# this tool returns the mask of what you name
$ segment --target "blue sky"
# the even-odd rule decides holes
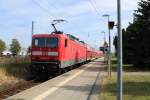
[[[62,23],[57,26],[57,28],[67,33],[74,35],[78,37],[82,40],[94,47],[98,48],[98,46],[102,45],[103,41],[103,34],[100,32],[105,31],[106,33],[107,38],[108,36],[107,25],[107,18],[102,17],[103,14],[110,14],[110,20],[116,21],[116,17],[117,12],[116,3],[117,0],[57,0],[59,1],[53,0],[0,0],[0,33],[0,39],[4,40],[7,44],[8,45],[10,44],[11,40],[11,39],[15,38],[18,39],[21,44],[21,46],[26,48],[30,45],[31,39],[31,22],[35,20],[35,34],[42,33],[49,33],[53,30],[51,26],[51,21],[54,19],[59,18],[67,20],[67,23]],[[140,0],[121,0],[122,2],[122,25],[124,29],[128,24],[128,23],[133,21],[133,13],[137,8],[137,2]],[[116,33],[116,29],[115,29],[111,31],[112,38]]]

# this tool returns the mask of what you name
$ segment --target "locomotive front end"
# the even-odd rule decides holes
[[[45,34],[41,34],[37,35],[34,35],[32,39],[32,46],[31,59],[32,67],[33,71],[37,74],[38,72],[38,74],[42,72],[46,73],[47,74],[51,72],[52,73],[56,73],[54,72],[58,69],[59,65],[59,37],[57,35]]]

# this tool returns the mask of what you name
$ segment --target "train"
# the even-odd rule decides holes
[[[44,75],[44,77],[48,77],[49,75],[47,74],[52,73],[50,74],[57,73],[61,73],[64,69],[68,68],[72,68],[72,66],[85,63],[97,58],[104,56],[102,55],[104,54],[100,51],[96,50],[95,49],[91,47],[83,41],[81,41],[77,38],[74,36],[69,34],[65,34],[61,32],[53,32],[50,34],[34,34],[32,37],[31,57],[32,73],[36,76],[40,76],[40,77]]]

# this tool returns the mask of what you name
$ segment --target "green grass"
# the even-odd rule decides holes
[[[134,64],[123,64],[123,71],[128,72],[137,72],[141,71],[145,72],[148,71],[149,72],[150,71],[150,67],[144,67],[146,66],[137,67],[132,65]],[[118,66],[117,68],[118,65],[117,64],[117,58],[116,57],[112,57],[111,62],[112,71],[117,71]]]
[[[150,75],[146,76],[147,75],[142,75],[138,76],[134,75],[130,76],[132,75],[124,75],[123,80],[123,100],[150,100]],[[117,75],[112,74],[114,75],[113,76],[108,78],[108,77],[104,79],[102,86],[102,92],[100,96],[100,100],[116,100],[117,94]]]
[[[11,86],[15,85],[15,84],[24,79],[26,79],[27,74],[28,76],[28,72],[27,68],[28,69],[30,65],[30,58],[28,57],[0,57],[0,91],[2,91],[10,87]]]
[[[0,60],[1,60],[0,67],[0,79],[1,79],[5,76],[9,76],[20,77],[24,77],[25,73],[27,73],[27,68],[29,67],[30,63],[30,59],[28,58],[19,58],[21,57],[17,58],[11,58],[1,57]]]
[[[117,71],[118,66],[117,68],[118,64],[117,66],[117,58],[113,57],[111,60],[111,65],[112,69],[111,67],[112,71]],[[135,71],[136,70],[135,66],[134,68],[132,64],[123,64],[123,70],[126,71]]]
[[[150,74],[145,74],[144,75],[145,71],[149,71],[149,69],[143,70],[143,68],[137,68],[134,66],[133,68],[133,65],[129,64],[123,64],[123,73],[124,71],[123,78],[123,100],[150,100]],[[104,79],[102,85],[102,90],[100,96],[100,100],[116,100],[117,98],[117,71],[116,73],[117,69],[117,60],[116,58],[112,58],[112,67],[113,73],[111,77],[104,77]],[[139,71],[142,73],[133,74],[129,74],[133,72],[135,73],[138,72]]]

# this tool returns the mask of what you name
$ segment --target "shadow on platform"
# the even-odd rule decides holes
[[[87,95],[90,95],[90,91],[92,91],[92,93],[92,94],[96,95],[94,94],[99,95],[100,93],[100,91],[93,91],[91,89],[91,87],[94,85],[92,84],[93,85],[86,84],[88,85],[80,86],[71,86],[73,85],[64,86],[60,87],[63,88],[67,90],[78,92],[83,92]],[[100,90],[100,85],[95,85],[94,88]]]

